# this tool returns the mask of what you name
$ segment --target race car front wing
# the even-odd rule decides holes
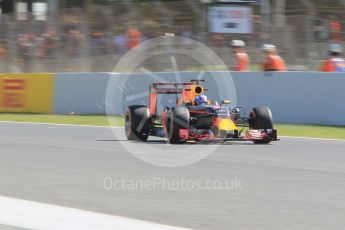
[[[263,130],[255,130],[251,129],[246,131],[245,134],[240,136],[236,134],[230,134],[222,138],[223,137],[216,137],[212,131],[208,130],[201,131],[196,133],[192,131],[191,133],[189,129],[181,129],[179,130],[180,140],[191,141],[211,141],[220,142],[241,141],[257,141],[262,140],[279,141],[279,140],[277,136],[277,130],[273,129]]]

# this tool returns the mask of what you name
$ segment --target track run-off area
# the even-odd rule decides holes
[[[345,182],[345,141],[303,138],[281,137],[281,141],[266,145],[255,145],[250,142],[240,142],[220,145],[209,155],[195,163],[179,167],[161,167],[144,162],[128,152],[127,145],[137,145],[143,155],[159,155],[163,151],[177,149],[176,154],[188,154],[189,149],[182,146],[167,145],[164,140],[154,139],[146,143],[131,143],[113,133],[123,132],[123,128],[24,123],[0,122],[0,229],[24,228],[35,229],[177,229],[181,228],[196,229],[323,229],[341,229],[345,224],[345,204],[344,200]]]

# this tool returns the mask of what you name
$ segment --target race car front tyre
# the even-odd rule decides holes
[[[126,136],[128,140],[139,141],[147,141],[148,137],[149,127],[149,121],[150,117],[149,110],[146,106],[140,105],[131,105],[133,106],[129,106],[125,114],[125,130]]]
[[[170,114],[169,130],[168,137],[169,143],[174,144],[176,144],[181,143],[179,131],[181,129],[189,129],[190,114],[188,109],[187,108],[183,106],[179,106],[174,109]]]
[[[250,115],[250,128],[252,129],[265,130],[269,129],[273,129],[273,120],[271,112],[269,108],[267,107],[254,107],[253,110]],[[267,144],[271,142],[271,139],[269,138],[264,138],[266,139],[258,140],[253,140],[254,144]]]

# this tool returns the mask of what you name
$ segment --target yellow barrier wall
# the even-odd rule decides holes
[[[17,112],[40,113],[51,113],[53,109],[53,104],[54,74],[0,74],[0,112]]]

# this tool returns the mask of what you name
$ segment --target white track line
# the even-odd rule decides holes
[[[172,230],[182,230],[183,228],[159,224],[140,220],[104,214],[59,206],[24,200],[0,196],[0,224],[11,226],[40,230],[73,230],[77,229],[88,230],[131,230],[135,229],[148,230],[159,230],[163,229]]]
[[[284,138],[297,139],[301,139],[314,140],[329,141],[338,141],[345,142],[345,140],[344,139],[340,139],[324,138],[318,138],[306,137],[286,136],[278,136]]]
[[[80,127],[100,128],[108,128],[117,129],[121,129],[124,127],[116,127],[104,126],[86,125],[82,125],[66,124],[48,123],[30,122],[26,122],[8,121],[0,121],[0,123],[4,123],[23,124],[42,125],[50,125],[61,126]],[[343,139],[325,138],[317,138],[307,137],[289,136],[278,136],[283,138],[300,139],[314,140],[331,141],[338,141],[345,142],[345,140]]]
[[[34,122],[30,122],[12,121],[0,121],[0,123],[18,124],[22,124],[39,125],[48,125],[63,126],[80,127],[84,127],[101,128],[110,128],[111,127],[104,125],[106,126],[87,125],[83,125],[67,124],[49,123]],[[123,127],[112,127],[111,128],[121,128]]]

